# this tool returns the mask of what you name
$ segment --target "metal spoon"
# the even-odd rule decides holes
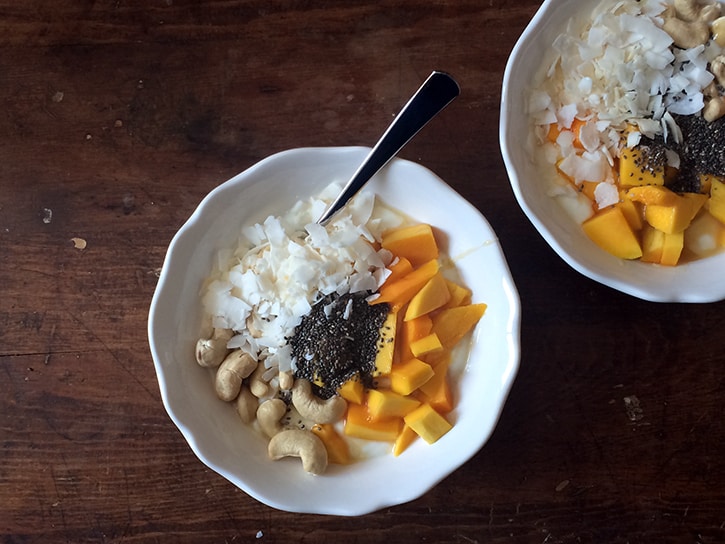
[[[405,105],[337,197],[318,220],[319,224],[324,224],[350,200],[362,187],[371,178],[381,169],[435,116],[460,94],[460,88],[454,79],[446,73],[434,71]]]

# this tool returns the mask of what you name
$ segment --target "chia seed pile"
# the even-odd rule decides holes
[[[380,330],[389,312],[389,304],[370,305],[365,301],[370,292],[340,295],[334,293],[325,297],[316,303],[296,328],[294,334],[289,341],[296,366],[295,376],[311,381],[314,394],[324,399],[332,397],[340,386],[355,376],[368,388],[372,387],[376,356],[380,347],[380,343],[390,339],[381,338]]]
[[[657,169],[662,168],[666,162],[665,149],[669,149],[677,153],[680,158],[680,167],[676,176],[665,183],[667,187],[676,192],[700,192],[701,186],[699,175],[704,174],[725,177],[725,117],[709,123],[698,115],[675,116],[677,124],[682,132],[683,140],[679,145],[670,141],[664,142],[661,136],[655,139],[643,138],[637,148],[642,152],[643,168],[653,172]]]

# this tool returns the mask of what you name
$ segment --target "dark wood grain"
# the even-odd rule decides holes
[[[724,304],[686,305],[645,303],[583,278],[557,258],[523,216],[511,192],[498,147],[498,107],[503,70],[509,51],[540,3],[536,0],[384,1],[152,0],[0,0],[0,405],[0,542],[85,542],[352,542],[713,543],[725,541]],[[198,462],[163,409],[146,336],[147,312],[168,242],[209,190],[269,154],[296,146],[371,145],[403,103],[433,69],[449,70],[460,82],[463,95],[400,153],[436,171],[484,213],[501,239],[523,302],[521,369],[493,437],[475,457],[419,500],[358,518],[297,515],[268,509]],[[73,237],[87,241],[85,250],[74,248]]]

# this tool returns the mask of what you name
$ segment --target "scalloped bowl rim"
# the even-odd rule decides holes
[[[345,182],[370,150],[364,147],[294,148],[266,158],[211,191],[171,240],[149,311],[148,336],[163,402],[169,415],[201,462],[259,501],[280,510],[333,515],[360,515],[418,498],[476,454],[492,434],[519,367],[520,301],[502,251],[494,232],[481,213],[426,168],[406,160],[394,159],[365,186],[389,204],[411,203],[416,220],[430,221],[443,232],[443,249],[451,251],[464,282],[473,290],[474,300],[488,303],[487,312],[472,333],[471,350],[457,390],[459,404],[451,415],[455,422],[453,429],[431,447],[418,440],[400,458],[387,455],[365,459],[347,466],[330,465],[326,474],[314,477],[303,472],[297,460],[270,461],[266,456],[266,441],[239,421],[232,406],[215,398],[209,372],[193,361],[193,348],[201,322],[198,297],[201,282],[210,269],[213,253],[237,239],[232,231],[243,223],[262,221],[269,213],[279,214],[300,198],[311,196],[332,181]],[[297,175],[294,186],[285,180]],[[225,214],[238,216],[233,220],[225,219]],[[408,191],[413,182],[419,190]],[[248,216],[237,212],[246,207]]]
[[[725,252],[706,258],[670,267],[618,259],[600,249],[565,215],[552,198],[546,195],[543,184],[537,183],[535,169],[522,145],[522,131],[528,130],[524,97],[530,78],[542,64],[553,38],[565,22],[576,12],[583,18],[587,12],[582,6],[594,5],[595,0],[545,0],[516,43],[507,62],[503,78],[499,132],[501,151],[515,197],[527,217],[554,251],[569,265],[583,275],[626,294],[648,301],[663,302],[707,303],[725,299],[725,277],[721,272],[725,267]],[[713,281],[720,276],[719,282]]]

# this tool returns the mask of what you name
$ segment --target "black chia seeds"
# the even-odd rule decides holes
[[[642,137],[642,145],[654,150],[659,148],[663,153],[666,148],[676,152],[680,158],[680,167],[676,176],[671,179],[666,180],[666,186],[677,193],[690,192],[699,193],[701,189],[700,174],[708,174],[716,176],[725,176],[725,116],[713,122],[708,122],[698,115],[688,115],[686,116],[676,116],[675,119],[683,135],[683,143],[678,145],[673,142],[664,143],[660,136],[653,140]],[[653,154],[661,159],[660,152]]]
[[[389,304],[369,305],[365,300],[370,292],[341,295],[336,294],[328,295],[316,303],[296,328],[294,334],[290,340],[292,355],[296,362],[296,376],[312,382],[313,391],[317,396],[326,399],[334,395],[339,387],[356,375],[367,388],[374,386],[372,375],[379,346],[380,329],[384,322],[389,311]]]

